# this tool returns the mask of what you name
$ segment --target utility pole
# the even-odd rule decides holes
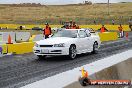
[[[110,10],[109,12],[110,9],[110,5],[109,7],[110,2],[109,4],[110,1],[108,0],[108,4],[107,2],[108,8],[108,15],[110,15]]]

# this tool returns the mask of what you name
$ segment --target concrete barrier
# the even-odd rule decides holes
[[[34,27],[38,27],[42,28],[45,26],[43,25],[37,25],[33,24],[35,25],[31,25],[21,24],[23,25],[17,24],[0,24],[0,27],[4,28],[8,27],[10,29],[16,29],[21,26],[24,26],[26,30],[27,29],[32,29]],[[81,29],[82,28],[92,28],[96,30],[99,30],[97,29],[101,28],[102,25],[79,25]],[[118,26],[120,25],[105,25],[105,27],[109,30],[118,30]],[[129,25],[122,25],[124,31],[130,31]],[[56,28],[60,28],[64,25],[49,25],[53,28],[58,27]]]
[[[16,32],[16,41],[21,42],[23,42],[28,41],[31,35],[30,32]]]
[[[5,44],[1,45],[2,49],[2,53],[5,54],[7,54],[8,50],[7,51],[7,46],[8,45]]]
[[[31,36],[29,40],[30,42],[42,40],[44,39],[43,34],[38,34],[40,35],[32,35],[32,38]]]
[[[23,42],[28,41],[31,35],[30,32],[0,32],[0,44],[3,44],[8,43],[8,38],[9,34],[11,37],[12,43],[21,42]]]
[[[118,35],[117,32],[106,32],[102,33],[98,33],[100,38],[101,42],[106,41],[110,41],[117,40],[118,39]]]
[[[8,37],[10,34],[12,42],[13,43],[15,43],[15,33],[13,32],[0,32],[0,44],[3,44],[8,43]]]
[[[29,40],[29,42],[32,42],[36,36],[37,35],[32,35]]]
[[[21,43],[7,44],[1,44],[0,47],[2,47],[2,53],[5,54],[10,53],[19,54],[23,54],[33,52],[33,50],[34,42],[23,42]]]
[[[18,25],[14,24],[0,24],[1,29],[2,28],[6,28],[6,27],[10,29],[17,29]]]
[[[8,44],[6,44],[8,52],[7,50],[8,53],[20,54],[29,53],[33,51],[34,42],[24,42],[22,43]]]
[[[0,32],[0,47],[2,47],[2,51],[3,55],[5,52],[5,54],[10,53],[20,54],[29,53],[33,51],[34,41],[38,41],[44,39],[42,34],[38,35],[33,35],[30,39],[30,33],[28,32],[15,32],[17,33],[13,32]],[[12,40],[13,44],[6,44],[8,40],[8,36],[10,33]],[[15,41],[20,42],[22,43],[15,43]],[[30,41],[28,42],[22,42],[24,41]]]
[[[92,28],[96,30],[100,29],[102,26],[103,25],[80,25],[80,28]],[[118,30],[119,25],[105,25],[105,27],[109,30],[119,31]],[[124,31],[131,31],[129,27],[129,25],[122,25]]]

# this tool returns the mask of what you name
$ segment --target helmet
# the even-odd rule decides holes
[[[50,25],[47,23],[45,23],[45,25]]]

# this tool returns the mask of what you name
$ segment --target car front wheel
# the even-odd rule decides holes
[[[98,53],[98,43],[96,41],[93,46],[93,49],[92,53],[94,54]]]
[[[75,59],[77,54],[76,47],[75,45],[71,45],[69,49],[69,55],[70,59]]]

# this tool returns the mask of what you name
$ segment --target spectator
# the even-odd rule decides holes
[[[72,19],[69,23],[69,29],[72,29],[73,23]]]
[[[23,28],[23,26],[20,26],[20,30],[24,29]]]
[[[113,19],[112,21],[112,25],[115,25],[115,21]]]
[[[44,24],[46,25],[44,29],[44,33],[43,33],[45,37],[45,39],[49,38],[49,34],[50,36],[52,32],[51,29],[51,28],[48,23]]]
[[[76,25],[76,29],[80,29],[79,25]]]
[[[94,19],[94,23],[96,26],[96,21]]]
[[[119,32],[119,36],[120,38],[124,37],[124,34],[122,25],[120,24],[118,28]]]
[[[72,29],[76,29],[77,27],[75,22],[73,22]]]
[[[104,26],[103,24],[102,27],[99,29],[101,33],[108,31]]]

